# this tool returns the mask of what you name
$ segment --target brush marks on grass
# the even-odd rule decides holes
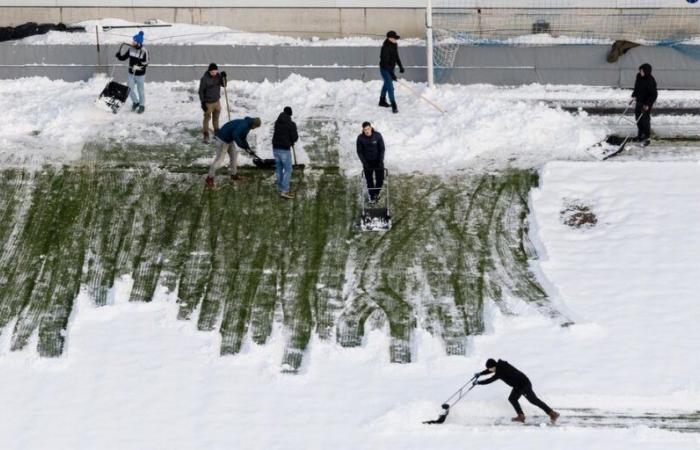
[[[361,233],[358,226],[357,181],[329,170],[295,174],[294,187],[299,197],[292,202],[278,198],[270,172],[248,171],[250,182],[226,186],[216,193],[205,189],[200,175],[151,169],[113,169],[50,169],[30,175],[20,171],[2,171],[0,178],[0,274],[0,328],[14,323],[12,349],[25,348],[35,334],[40,355],[57,357],[63,350],[66,326],[77,292],[82,285],[97,305],[105,305],[115,279],[128,273],[134,280],[129,301],[150,302],[159,286],[177,295],[179,319],[195,321],[199,330],[220,332],[222,356],[240,353],[248,341],[263,345],[269,338],[275,323],[281,323],[288,343],[281,362],[283,370],[298,371],[312,335],[348,346],[361,345],[366,329],[385,328],[391,335],[390,360],[401,363],[412,361],[412,332],[418,325],[441,337],[449,354],[466,354],[468,336],[483,332],[483,305],[491,299],[509,314],[507,298],[520,298],[555,318],[558,314],[528,268],[527,193],[537,182],[534,172],[521,171],[447,179],[415,175],[391,177],[394,228],[388,233]],[[338,152],[311,152],[312,160],[331,165]]]

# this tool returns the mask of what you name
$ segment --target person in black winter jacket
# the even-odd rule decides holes
[[[122,61],[129,59],[128,80],[128,85],[132,102],[132,111],[138,111],[139,114],[145,112],[145,90],[144,86],[146,69],[149,63],[149,58],[147,50],[143,47],[144,37],[144,31],[139,31],[133,38],[133,42],[128,48],[128,52],[122,54],[120,48],[116,55],[117,58]],[[137,96],[135,88],[139,91]]]
[[[292,108],[287,106],[278,117],[274,125],[274,131],[272,141],[273,149],[273,153],[275,160],[277,186],[281,197],[286,199],[290,199],[294,198],[294,194],[290,190],[290,182],[293,169],[290,148],[297,142],[298,138],[297,126],[292,119]]]
[[[400,59],[398,49],[398,41],[401,37],[394,31],[389,31],[382,46],[380,54],[380,73],[383,80],[383,84],[380,97],[379,106],[384,107],[391,107],[394,113],[398,113],[397,105],[395,99],[393,81],[398,81],[395,72],[395,66],[399,66],[400,73],[404,73],[405,71]],[[386,98],[388,92],[390,103],[387,103]]]
[[[205,73],[200,80],[198,92],[202,110],[203,110],[203,123],[202,128],[205,143],[209,142],[209,121],[212,120],[213,129],[215,135],[219,130],[219,118],[221,110],[220,100],[221,92],[221,87],[226,87],[227,75],[225,71],[219,72],[218,67],[215,63],[211,63]]]
[[[488,359],[486,363],[486,370],[475,374],[477,378],[484,375],[493,374],[490,378],[481,381],[475,380],[474,384],[483,385],[489,384],[499,379],[513,388],[508,399],[516,411],[517,415],[512,420],[518,422],[525,422],[525,416],[518,400],[520,396],[524,396],[531,403],[539,407],[548,414],[552,422],[556,421],[560,414],[552,409],[545,403],[536,396],[532,389],[532,384],[526,375],[510,364],[507,361],[501,360]]]
[[[382,135],[379,132],[375,131],[369,122],[362,123],[362,132],[357,139],[357,154],[362,163],[369,196],[371,202],[376,202],[380,194],[384,179],[384,161],[385,147]]]
[[[646,63],[639,66],[639,72],[636,76],[636,79],[631,101],[635,101],[635,118],[637,122],[638,133],[637,140],[647,144],[651,134],[650,121],[652,108],[658,96],[656,81],[652,75],[652,68],[650,64]]]

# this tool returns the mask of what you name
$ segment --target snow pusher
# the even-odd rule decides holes
[[[605,140],[589,148],[588,151],[592,156],[601,161],[612,157],[623,151],[628,143],[633,140],[632,135],[634,134],[630,134],[625,137],[614,135],[607,136]],[[636,125],[642,117],[641,113],[634,121],[625,118],[625,115],[631,105],[629,103],[628,105],[620,116],[620,119],[627,121]],[[640,144],[644,146],[648,145],[648,142]]]
[[[128,86],[119,83],[113,80],[113,74],[115,66],[111,70],[109,78],[110,80],[101,93],[96,101],[96,106],[104,110],[110,111],[116,115],[120,108],[126,101],[129,94],[129,90]],[[121,52],[122,47],[129,44],[122,43],[118,51]]]
[[[361,174],[359,178],[361,187],[360,192],[360,197],[362,213],[360,220],[360,227],[362,231],[387,231],[391,229],[392,223],[390,211],[389,194],[388,171],[384,168],[384,182],[382,188],[367,189],[364,174]]]
[[[440,424],[444,423],[452,407],[453,407],[473,389],[477,384],[479,375],[474,375],[467,383],[462,386],[447,399],[440,407],[444,410],[440,414],[437,419],[421,422],[424,424]]]

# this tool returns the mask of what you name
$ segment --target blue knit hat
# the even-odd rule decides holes
[[[139,44],[140,45],[142,45],[144,40],[144,33],[143,31],[139,31],[136,35],[133,36],[133,41]]]

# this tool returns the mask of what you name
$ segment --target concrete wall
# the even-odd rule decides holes
[[[240,30],[303,37],[339,37],[360,35],[377,37],[384,36],[389,29],[396,29],[403,37],[425,37],[425,10],[420,8],[218,8],[180,8],[164,7],[160,8],[148,7],[129,8],[119,7],[1,7],[0,12],[0,26],[12,26],[27,22],[72,23],[90,19],[117,18],[137,22],[142,22],[149,19],[159,19],[173,23],[188,23],[202,25],[220,25]]]
[[[442,83],[514,85],[531,83],[554,84],[574,84],[631,87],[639,65],[647,61],[654,66],[654,74],[661,88],[672,89],[700,89],[700,49],[689,45],[679,50],[669,47],[639,47],[631,50],[615,64],[606,63],[609,46],[585,45],[560,45],[544,47],[465,46],[458,48],[453,68],[436,70],[436,81]],[[379,49],[374,47],[212,46],[190,46],[163,45],[149,47],[151,62],[147,77],[148,81],[186,81],[199,79],[212,60],[228,72],[231,79],[252,81],[281,80],[295,73],[310,78],[321,78],[331,81],[346,79],[369,80],[379,79],[378,67]],[[0,44],[0,79],[40,76],[69,81],[87,80],[97,73],[113,73],[118,81],[126,80],[126,66],[115,60],[116,46],[103,46],[99,56],[93,46],[77,45],[41,46]],[[401,47],[401,56],[407,70],[404,78],[414,81],[426,81],[426,53],[424,47]]]

